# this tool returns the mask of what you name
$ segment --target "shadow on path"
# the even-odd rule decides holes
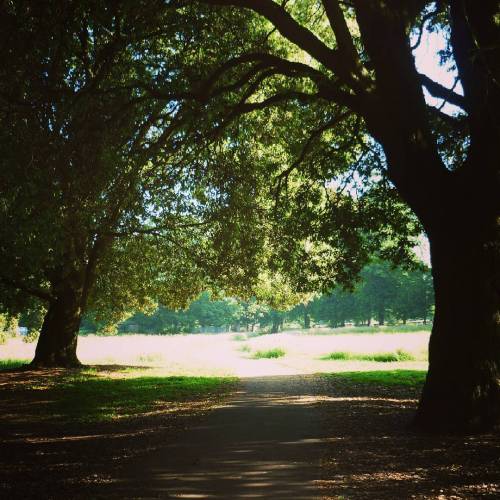
[[[139,498],[261,498],[306,500],[320,497],[315,482],[319,479],[320,463],[324,445],[323,441],[322,422],[312,387],[314,377],[272,377],[248,379],[242,381],[239,391],[224,405],[210,413],[206,419],[183,435],[182,440],[171,444],[160,451],[127,467],[123,478],[112,486],[115,492],[120,488],[122,497]]]

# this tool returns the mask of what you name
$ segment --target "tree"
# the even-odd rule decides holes
[[[363,284],[360,291],[360,300],[364,302],[366,308],[369,312],[369,318],[373,314],[379,325],[385,325],[386,315],[396,299],[397,290],[396,285],[396,278],[390,269],[390,264],[386,262],[376,262],[363,269],[361,276],[363,280]]]
[[[431,276],[428,269],[408,270],[397,269],[395,273],[396,284],[395,299],[391,307],[392,311],[396,318],[406,323],[406,320],[412,318],[422,318],[426,322],[431,313],[431,308],[434,301]]]
[[[245,270],[256,268],[253,257],[257,252],[241,251],[243,245],[260,248],[249,230],[246,239],[237,237],[242,216],[247,224],[254,219],[244,211],[254,198],[247,182],[230,183],[221,172],[211,174],[208,161],[192,159],[197,143],[186,139],[199,130],[188,106],[181,105],[191,68],[199,67],[200,41],[206,51],[212,50],[203,37],[206,29],[214,30],[213,16],[194,19],[189,11],[179,12],[163,1],[59,1],[6,2],[0,8],[2,63],[0,67],[0,302],[9,312],[37,309],[41,300],[47,307],[33,364],[39,366],[77,366],[77,335],[82,315],[89,308],[102,325],[112,325],[134,310],[146,309],[159,302],[175,306],[184,305],[204,288],[224,282],[228,288],[247,282]],[[231,162],[230,151],[218,156],[219,163]],[[235,22],[244,22],[241,14],[228,15]],[[238,208],[231,210],[233,199],[238,199]],[[215,42],[221,51],[223,43]]]
[[[499,138],[499,14],[497,1],[451,0],[429,1],[376,0],[277,2],[270,0],[204,0],[203,4],[249,10],[255,31],[268,31],[249,51],[235,44],[231,59],[215,68],[204,87],[208,99],[212,93],[214,105],[226,111],[216,120],[231,122],[250,112],[262,116],[260,142],[281,149],[280,133],[290,143],[282,158],[296,160],[274,163],[275,178],[282,187],[291,178],[292,198],[302,196],[306,212],[310,206],[328,206],[316,194],[315,183],[330,182],[329,188],[339,193],[330,214],[334,234],[343,237],[341,244],[334,237],[322,239],[343,249],[358,237],[344,223],[349,219],[368,229],[377,225],[376,218],[366,218],[371,199],[386,200],[385,212],[392,186],[417,217],[429,238],[436,303],[434,324],[430,343],[429,370],[416,417],[417,426],[432,429],[488,428],[500,420],[500,302],[499,171],[496,151]],[[463,94],[440,84],[417,70],[412,51],[427,27],[441,32],[449,44],[441,57],[456,68],[457,80],[462,85]],[[349,201],[342,195],[359,183],[361,196]],[[437,107],[425,102],[424,90],[444,103]],[[266,138],[265,120],[272,122],[274,134]],[[366,157],[375,151],[371,164],[379,159],[377,168],[370,168]],[[455,106],[458,112],[446,112],[446,106]],[[383,205],[371,204],[375,212]],[[316,234],[316,226],[310,224],[311,233]],[[360,248],[360,239],[350,247]],[[374,199],[377,189],[384,195]]]

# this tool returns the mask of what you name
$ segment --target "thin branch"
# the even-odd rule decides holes
[[[311,147],[315,140],[319,138],[324,132],[334,127],[348,117],[352,115],[351,111],[346,111],[330,120],[320,127],[312,131],[312,132],[305,143],[297,159],[293,162],[291,166],[286,169],[277,176],[278,181],[288,177],[290,173],[300,165],[308,153]]]
[[[414,45],[410,47],[412,51],[419,47],[423,34],[424,29],[427,22],[428,21],[437,14],[440,12],[439,4],[438,7],[434,10],[426,14],[422,19],[421,24],[420,22],[419,34],[417,40]]]
[[[288,101],[295,100],[303,102],[310,102],[322,97],[319,93],[315,94],[311,94],[295,91],[290,91],[274,95],[262,101],[252,103],[244,102],[240,102],[233,108],[223,124],[224,127],[237,117],[255,111],[263,109]]]
[[[211,219],[203,221],[188,223],[168,223],[161,225],[153,227],[147,228],[142,228],[138,227],[125,230],[121,231],[112,231],[103,233],[99,233],[107,236],[118,237],[124,237],[141,234],[144,235],[165,235],[161,232],[166,230],[173,231],[181,229],[185,229],[205,226],[215,222]]]
[[[330,120],[320,127],[312,131],[310,135],[304,144],[300,153],[296,160],[287,168],[278,175],[275,191],[275,204],[277,205],[278,198],[282,189],[283,183],[286,183],[291,172],[297,168],[304,160],[314,142],[326,131],[334,127],[348,117],[352,115],[351,111],[346,111]]]

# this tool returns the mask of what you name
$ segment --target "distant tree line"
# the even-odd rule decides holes
[[[365,267],[361,273],[361,279],[352,292],[336,288],[332,293],[320,297],[308,305],[303,305],[304,315],[309,315],[317,322],[324,322],[333,327],[345,326],[348,321],[357,325],[371,325],[373,321],[381,325],[391,322],[400,322],[404,324],[409,320],[421,320],[425,323],[433,316],[434,299],[431,272],[427,269],[420,269],[410,271],[399,268],[392,268],[387,262],[377,262]],[[307,324],[307,317],[303,322]]]
[[[214,297],[206,290],[184,310],[173,310],[160,305],[152,314],[137,313],[117,325],[112,325],[93,320],[91,315],[87,315],[82,322],[81,332],[106,334],[135,332],[157,334],[167,334],[197,332],[252,331],[257,327],[274,333],[282,329],[284,324],[292,322],[299,323],[304,328],[309,328],[313,324],[322,324],[334,327],[340,327],[350,323],[357,325],[371,325],[376,322],[380,325],[398,322],[405,324],[408,320],[419,320],[425,323],[432,318],[434,301],[432,279],[429,269],[423,267],[413,270],[392,267],[388,262],[378,261],[366,266],[361,273],[361,279],[351,291],[337,288],[328,293],[314,297],[286,310],[278,310],[258,301],[254,298],[246,301],[230,297]]]

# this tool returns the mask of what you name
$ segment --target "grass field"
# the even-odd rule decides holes
[[[427,348],[429,333],[424,331],[400,333],[337,333],[342,329],[336,329],[334,333],[310,331],[292,331],[275,334],[249,336],[244,333],[173,335],[164,336],[148,335],[127,335],[106,337],[87,335],[79,337],[78,352],[79,359],[86,365],[117,365],[153,367],[161,371],[160,376],[199,376],[212,377],[231,376],[244,377],[328,372],[365,371],[393,368],[427,370]],[[25,343],[18,337],[0,346],[0,368],[22,363],[17,360],[29,360],[33,357],[35,345]]]
[[[168,411],[187,401],[201,401],[229,390],[236,378],[323,373],[344,382],[409,385],[421,384],[427,368],[426,351],[429,332],[381,333],[318,333],[313,330],[308,332],[293,331],[276,334],[258,335],[236,334],[156,336],[150,335],[127,335],[111,337],[88,335],[79,337],[78,358],[86,365],[84,369],[34,372],[16,372],[33,357],[35,345],[25,343],[19,338],[9,339],[6,344],[0,346],[0,370],[7,374],[5,387],[12,383],[26,401],[33,400],[33,404],[27,404],[26,411],[30,414],[34,410],[38,419],[50,418],[76,422],[102,422]]]

